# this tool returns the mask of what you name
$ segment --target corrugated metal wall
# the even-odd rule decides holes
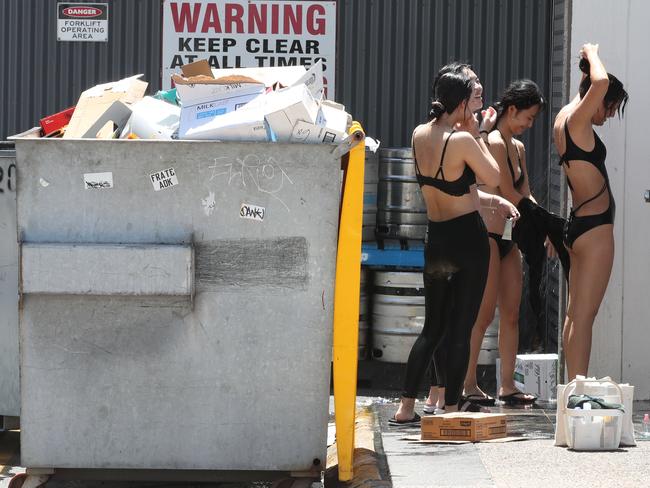
[[[40,118],[75,104],[81,92],[94,85],[141,73],[150,84],[149,90],[159,90],[161,55],[161,0],[104,0],[109,6],[109,42],[57,42],[56,26],[57,4],[56,0],[1,0],[0,5],[0,20],[2,27],[0,31],[0,64],[2,71],[0,78],[0,140],[37,125]]]
[[[549,0],[344,0],[339,2],[338,24],[337,97],[364,126],[368,134],[380,139],[384,146],[409,146],[412,129],[427,119],[431,95],[431,80],[439,68],[448,61],[456,59],[471,62],[483,84],[487,103],[495,100],[511,80],[524,77],[533,79],[547,95],[550,89],[551,19],[553,2]],[[540,118],[533,129],[523,136],[527,149],[529,170],[536,197],[545,203],[547,197],[549,125],[547,118]]]

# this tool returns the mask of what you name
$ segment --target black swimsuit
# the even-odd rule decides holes
[[[425,186],[431,186],[436,188],[443,192],[453,196],[461,196],[470,192],[470,186],[476,183],[475,175],[471,168],[466,165],[462,174],[456,181],[446,181],[443,170],[444,157],[448,143],[455,130],[452,130],[445,142],[441,156],[439,168],[434,177],[421,175],[418,164],[414,146],[413,147],[413,152],[415,164],[416,179],[420,187]],[[437,177],[440,175],[441,179]]]
[[[520,190],[525,180],[525,176],[521,162],[520,152],[515,144],[515,147],[517,154],[520,172],[519,179],[515,180],[514,168],[510,158],[506,143],[507,161],[513,183],[514,189]],[[496,242],[499,250],[499,254],[501,259],[508,255],[514,246],[514,242],[511,240],[503,239],[502,235],[490,232],[488,235]],[[495,129],[498,131],[505,143],[505,138],[499,129]]]
[[[566,144],[566,149],[560,160],[560,165],[564,163],[569,167],[570,161],[581,160],[593,164],[603,177],[604,181],[602,188],[598,193],[571,210],[564,232],[564,244],[570,249],[576,239],[590,230],[600,225],[613,224],[615,213],[615,203],[611,190],[607,171],[605,166],[606,148],[594,130],[595,145],[593,150],[588,152],[578,147],[570,137],[567,120],[565,121],[564,128]],[[595,215],[577,216],[576,212],[585,205],[602,195],[607,190],[609,197],[609,206],[604,212]],[[567,184],[573,192],[573,188],[567,174]]]

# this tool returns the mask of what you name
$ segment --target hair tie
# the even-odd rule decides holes
[[[443,103],[438,100],[437,100],[432,103],[432,108],[439,110],[440,112],[444,112],[446,109]]]

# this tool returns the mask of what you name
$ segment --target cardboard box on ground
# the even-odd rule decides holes
[[[554,353],[552,354],[521,354],[516,356],[515,363],[514,377],[515,387],[523,392],[534,395],[541,401],[551,401],[556,399],[558,355]],[[500,359],[497,359],[496,367],[497,383],[497,394],[500,387]]]
[[[473,442],[506,437],[507,433],[507,416],[502,414],[459,412],[439,415],[423,416],[421,422],[421,440],[442,440],[469,441]]]

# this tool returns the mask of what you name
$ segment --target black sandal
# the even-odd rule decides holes
[[[391,417],[388,421],[389,424],[395,426],[412,426],[419,425],[421,421],[421,417],[418,413],[414,413],[414,417],[412,419],[399,421],[394,417],[396,416]]]
[[[462,399],[458,405],[458,412],[489,412],[489,409],[477,403],[464,399]]]

